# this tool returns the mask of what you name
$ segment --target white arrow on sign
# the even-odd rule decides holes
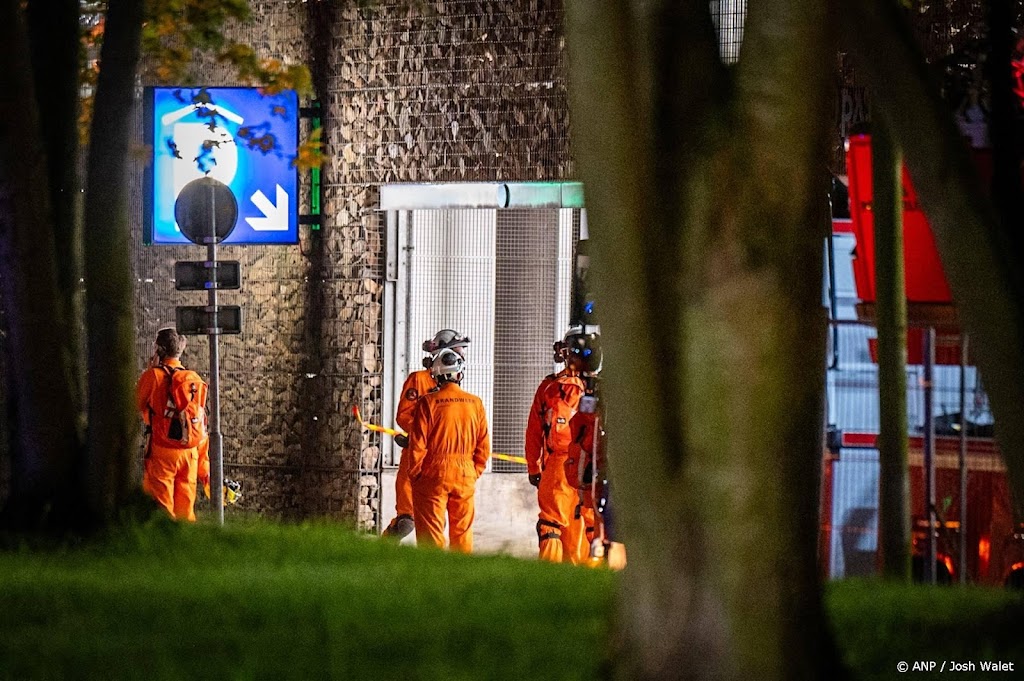
[[[257,190],[251,197],[253,204],[262,211],[264,217],[250,217],[245,219],[254,231],[286,231],[288,227],[288,193],[277,183],[276,188],[276,205],[269,200],[261,190]]]

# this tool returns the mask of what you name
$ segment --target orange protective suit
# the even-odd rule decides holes
[[[529,475],[541,474],[538,490],[539,517],[537,525],[540,559],[556,562],[577,562],[581,559],[578,536],[582,529],[567,530],[574,522],[582,527],[583,520],[574,518],[578,497],[576,487],[566,479],[564,465],[571,439],[569,424],[584,390],[583,382],[571,371],[565,370],[559,373],[545,377],[536,391],[527,423],[525,456]]]
[[[151,437],[147,447],[142,490],[151,495],[174,519],[196,521],[194,509],[198,483],[206,484],[209,479],[209,463],[208,456],[209,440],[207,436],[196,448],[170,448],[153,443]],[[136,389],[136,405],[146,425],[151,426],[151,412],[164,408],[167,400],[166,384],[167,375],[161,368],[151,367],[140,376]],[[163,364],[171,368],[182,367],[180,360],[168,358],[163,360]]]
[[[449,548],[467,553],[472,551],[475,483],[484,470],[490,454],[490,443],[485,411],[481,399],[465,391],[455,382],[443,382],[438,389],[419,398],[409,437],[409,444],[404,455],[409,457],[409,477],[412,482],[414,506],[414,516],[417,544],[423,546],[431,543],[439,547],[444,547],[445,511],[448,516]]]
[[[578,411],[570,422],[571,441],[565,467],[567,478],[579,487],[581,515],[586,522],[585,535],[586,544],[579,542],[584,558],[581,562],[591,566],[601,565],[601,559],[589,557],[589,546],[596,537],[604,544],[603,564],[614,570],[623,570],[627,562],[625,546],[612,538],[606,530],[605,517],[597,510],[597,500],[607,494],[604,487],[606,460],[606,440],[601,436],[595,453],[594,438],[599,426],[596,414],[592,412]]]
[[[407,433],[411,432],[414,420],[416,406],[420,397],[437,388],[437,383],[428,370],[418,370],[409,375],[403,385],[401,397],[398,404],[395,420],[398,427]],[[403,450],[396,476],[395,488],[396,504],[396,517],[404,515],[413,516],[414,511],[412,486],[408,474],[409,457],[406,450]]]
[[[602,536],[600,515],[596,511],[595,493],[596,488],[592,482],[596,474],[599,485],[602,475],[594,470],[594,448],[595,414],[578,411],[570,421],[570,433],[571,439],[565,464],[565,473],[568,481],[578,488],[580,501],[576,512],[583,521],[582,525],[574,525],[570,527],[571,543],[579,552],[582,563],[594,564],[590,557],[590,546],[596,536]],[[598,466],[603,466],[603,447],[598,453],[597,462]]]

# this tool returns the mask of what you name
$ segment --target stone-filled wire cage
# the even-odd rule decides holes
[[[571,173],[561,2],[530,0],[502,3],[457,0],[453,2],[379,2],[361,8],[357,2],[253,2],[255,21],[232,32],[267,56],[309,64],[322,114],[325,161],[321,172],[322,228],[302,227],[299,246],[224,247],[220,257],[242,261],[242,290],[222,293],[222,303],[242,305],[245,317],[243,334],[221,340],[222,425],[226,476],[242,481],[245,493],[241,506],[266,514],[289,518],[324,516],[353,520],[364,529],[380,529],[379,491],[382,451],[391,440],[357,427],[350,408],[358,405],[366,421],[391,423],[394,410],[385,408],[383,362],[384,215],[377,211],[379,187],[385,183],[564,179]],[[148,356],[155,331],[173,315],[173,305],[203,304],[203,293],[174,293],[171,275],[174,260],[203,259],[202,247],[147,247],[135,242],[140,363]],[[188,364],[204,371],[208,348],[204,337],[195,337],[186,354]],[[309,206],[309,181],[303,177],[301,207]],[[235,85],[229,74],[221,74],[211,85]],[[544,345],[550,348],[553,330],[546,329]]]
[[[243,500],[229,512],[247,511],[288,519],[331,517],[371,530],[379,525],[379,436],[359,428],[351,413],[352,406],[380,400],[380,294],[383,277],[381,228],[375,212],[365,207],[374,202],[370,185],[343,183],[328,161],[321,171],[320,224],[302,224],[298,245],[220,246],[218,257],[242,263],[242,289],[220,292],[220,303],[241,305],[244,321],[241,335],[220,337],[221,430],[223,434],[224,475],[243,484]],[[328,160],[334,156],[330,138],[339,114],[319,92],[338,55],[328,55],[331,26],[320,26],[313,8],[301,2],[254,2],[254,21],[231,29],[232,36],[254,46],[262,56],[309,64],[318,90]],[[174,320],[175,305],[205,305],[206,293],[174,291],[173,261],[206,259],[202,246],[143,246],[141,228],[133,236],[139,362],[146,361],[157,328]],[[205,375],[209,367],[209,347],[205,336],[192,336],[184,361]],[[200,84],[215,86],[239,85],[225,69],[204,62]],[[300,214],[312,213],[311,174],[302,172],[298,201]],[[309,134],[311,123],[307,118],[300,123],[300,139]],[[141,184],[133,208],[133,215],[141,215]],[[313,102],[307,98],[299,104],[308,109]]]
[[[573,170],[570,151],[562,2],[555,0],[517,0],[503,3],[457,0],[449,2],[381,2],[362,9],[343,4],[330,11],[330,68],[325,82],[326,102],[336,124],[329,132],[330,154],[327,191],[336,180],[337,191],[347,191],[354,185],[377,188],[384,184],[523,181],[558,181],[571,178]],[[380,423],[393,424],[395,401],[387,396],[400,388],[407,371],[421,368],[420,342],[446,323],[423,317],[423,329],[409,336],[413,350],[406,371],[386,375],[384,399],[364,401],[367,418]],[[495,332],[492,328],[464,329],[475,342],[470,354],[477,371],[498,360],[484,341]],[[397,463],[391,437],[378,441],[385,455],[377,463]],[[482,379],[482,372],[468,382]],[[465,246],[481,243],[470,239]]]

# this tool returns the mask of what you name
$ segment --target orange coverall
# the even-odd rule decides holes
[[[570,370],[545,377],[536,391],[527,424],[525,456],[529,475],[542,474],[538,489],[539,517],[537,527],[539,542],[539,558],[553,562],[578,562],[581,558],[579,547],[583,521],[574,518],[578,495],[575,485],[565,478],[565,464],[570,438],[569,424],[584,390],[583,382]],[[578,529],[568,530],[573,523],[580,525]]]
[[[600,518],[596,513],[594,492],[595,488],[591,481],[594,475],[593,464],[595,421],[595,414],[579,411],[571,418],[570,425],[571,440],[565,464],[565,471],[568,481],[578,488],[580,500],[578,508],[583,524],[581,537],[574,533],[572,539],[574,546],[578,546],[583,562],[590,562],[589,545],[600,532]],[[603,466],[603,451],[598,451],[598,467]],[[600,481],[600,473],[596,475]]]
[[[594,440],[596,429],[596,414],[579,411],[571,420],[570,427],[572,440],[565,466],[567,478],[579,486],[581,501],[581,514],[586,524],[586,539],[588,545],[596,537],[600,537],[605,545],[604,565],[614,570],[622,570],[627,562],[625,546],[607,535],[604,524],[604,517],[596,510],[597,498],[604,494],[603,483],[606,460],[605,442],[603,438],[599,441],[596,454],[596,471],[593,470]],[[600,559],[591,559],[587,550],[583,563],[596,567],[600,563]],[[595,475],[598,481],[596,485],[590,482]],[[584,546],[581,539],[581,548],[586,551],[590,546]]]
[[[397,408],[395,420],[398,427],[407,433],[411,431],[418,399],[437,387],[437,383],[428,370],[420,370],[410,373],[403,385],[402,392]],[[414,516],[413,494],[408,472],[409,458],[407,450],[403,450],[396,476],[395,488],[396,504],[396,516],[406,515]]]
[[[409,437],[409,445],[404,455],[410,458],[408,472],[413,490],[415,528],[418,546],[425,546],[431,543],[439,547],[444,547],[445,511],[448,515],[450,549],[468,553],[472,551],[475,483],[484,470],[490,454],[490,443],[485,411],[480,398],[464,391],[457,383],[443,382],[438,389],[419,398]]]
[[[175,519],[195,521],[194,505],[197,493],[197,482],[205,484],[209,482],[209,462],[208,458],[209,438],[205,438],[196,448],[170,448],[155,444],[151,435],[146,454],[143,482],[143,490],[150,495]],[[140,376],[136,389],[136,405],[146,425],[151,426],[150,416],[152,412],[164,409],[167,401],[167,372],[157,367],[150,367]],[[182,367],[180,360],[166,357],[162,364],[172,368]]]

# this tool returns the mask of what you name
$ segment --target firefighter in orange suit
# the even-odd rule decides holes
[[[409,477],[412,482],[417,545],[444,547],[445,512],[448,517],[450,549],[468,553],[472,551],[475,485],[490,456],[490,444],[485,410],[480,398],[464,391],[459,384],[464,376],[465,361],[455,350],[443,349],[436,356],[430,371],[438,383],[438,389],[419,398],[406,452],[409,457]]]
[[[209,481],[208,437],[195,447],[181,449],[161,446],[150,437],[147,448],[143,481],[143,490],[152,497],[174,518],[179,520],[196,521],[194,507],[198,484],[207,485]],[[147,428],[151,430],[152,413],[166,408],[167,394],[166,388],[167,374],[161,367],[182,368],[180,357],[186,345],[186,337],[179,335],[172,327],[159,330],[149,368],[139,377],[136,389],[136,405]]]
[[[581,558],[579,539],[582,530],[568,529],[574,523],[582,525],[582,520],[573,517],[579,500],[576,488],[565,476],[565,462],[570,441],[569,423],[575,412],[584,387],[574,367],[567,362],[566,368],[556,374],[545,377],[536,391],[528,418],[525,455],[530,483],[538,488],[539,515],[536,527],[539,541],[539,558],[553,562],[578,562]],[[564,342],[555,344],[556,360],[564,359]],[[567,339],[576,329],[570,328]]]
[[[586,523],[586,537],[580,539],[581,546],[587,549],[585,564],[596,565],[603,561],[611,569],[623,569],[626,563],[625,547],[616,540],[611,514],[607,476],[606,439],[603,424],[603,413],[598,394],[598,376],[602,366],[602,356],[599,340],[599,326],[586,326],[582,333],[568,340],[566,351],[569,362],[576,364],[586,388],[584,396],[580,399],[579,408],[570,423],[571,441],[565,467],[567,478],[578,487],[580,496],[579,513]]]
[[[423,359],[424,369],[413,372],[409,375],[403,385],[395,419],[396,425],[406,433],[411,432],[415,410],[419,398],[438,387],[430,369],[434,358],[439,351],[446,348],[452,349],[464,357],[470,341],[468,337],[449,329],[443,329],[435,334],[433,338],[424,341],[422,348],[427,355]],[[412,486],[408,476],[407,435],[397,435],[395,440],[403,450],[396,475],[395,487],[396,515],[384,531],[383,536],[400,540],[412,532],[414,528],[414,512]]]

